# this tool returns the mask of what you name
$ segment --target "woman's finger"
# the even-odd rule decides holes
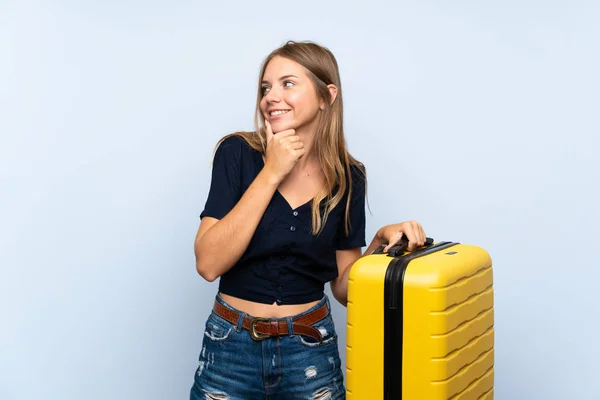
[[[418,243],[418,246],[423,246],[425,242],[425,236],[424,231],[421,226],[417,221],[413,221],[413,228],[414,228]]]
[[[272,131],[272,129],[268,120],[265,117],[265,128],[267,144],[271,141],[274,135]]]
[[[400,232],[396,232],[392,237],[388,239],[388,243],[387,246],[384,247],[383,251],[386,252],[393,246],[395,245],[401,240],[403,233],[401,230]]]
[[[409,251],[413,251],[418,245],[419,238],[417,235],[417,233],[411,224],[409,224],[409,228],[405,230],[405,233],[408,239],[408,246],[407,250]]]
[[[290,136],[285,138],[285,140],[292,143],[301,141],[300,140],[300,137],[294,134],[295,135]]]
[[[290,144],[290,147],[295,150],[300,149],[304,147],[304,144],[301,142],[297,142]]]
[[[421,235],[422,245],[425,245],[425,243],[427,239],[426,234],[422,226],[419,223],[419,230]]]

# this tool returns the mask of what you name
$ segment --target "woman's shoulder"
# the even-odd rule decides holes
[[[355,159],[351,159],[348,169],[345,172],[344,183],[345,181],[344,195],[348,195],[350,189],[352,191],[354,196],[359,195],[366,190],[366,186],[367,178],[365,165]],[[338,190],[342,189],[339,179],[335,184],[333,192],[337,193]]]
[[[219,139],[217,143],[217,148],[231,148],[240,150],[244,150],[251,151],[249,150],[259,151],[261,145],[260,140],[254,132],[234,132],[226,135]]]
[[[255,140],[250,136],[254,133],[242,132],[237,132],[235,133],[227,134],[219,139],[216,144],[214,149],[215,155],[219,153],[225,154],[229,157],[239,157],[243,158],[244,154],[248,154],[259,151],[255,147],[261,143],[251,143]]]
[[[216,144],[216,148],[227,149],[225,148],[241,149],[244,145],[248,145],[247,141],[240,135],[236,133],[232,133],[224,136],[219,139]]]
[[[363,185],[366,181],[366,168],[364,164],[359,161],[354,159],[350,164],[350,178],[353,184],[359,184]]]

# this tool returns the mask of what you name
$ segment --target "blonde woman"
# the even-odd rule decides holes
[[[220,279],[213,310],[207,321],[190,399],[227,399],[232,400],[265,399],[345,399],[345,391],[338,350],[337,335],[324,285],[329,282],[335,300],[346,306],[349,268],[363,255],[365,240],[365,209],[366,175],[364,166],[349,154],[344,137],[342,91],[337,61],[328,49],[311,42],[288,42],[265,58],[260,74],[254,132],[236,132],[220,140],[215,151],[210,189],[195,242],[196,267],[199,274],[208,281]],[[368,254],[381,245],[392,246],[405,234],[409,240],[409,251],[424,244],[426,237],[419,223],[411,221],[385,226],[379,230],[364,253]]]

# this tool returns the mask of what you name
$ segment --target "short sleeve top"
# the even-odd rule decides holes
[[[353,182],[349,213],[349,235],[345,230],[345,215],[348,192],[329,215],[322,231],[316,236],[312,234],[312,200],[293,209],[279,191],[275,192],[264,213],[246,250],[234,266],[220,277],[219,291],[239,298],[266,304],[300,304],[322,299],[324,292],[324,284],[338,277],[336,250],[365,247],[365,182],[363,174],[356,167],[352,167],[351,178]],[[240,136],[230,136],[221,142],[215,153],[209,194],[200,217],[209,216],[221,220],[236,204],[264,166],[262,154],[254,149]]]

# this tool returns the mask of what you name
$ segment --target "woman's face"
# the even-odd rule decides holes
[[[317,117],[322,103],[317,95],[314,85],[305,68],[299,64],[284,57],[276,56],[268,62],[262,81],[262,89],[263,97],[260,103],[261,112],[269,122],[274,133],[290,129],[298,130],[307,128],[311,130],[316,127]]]

